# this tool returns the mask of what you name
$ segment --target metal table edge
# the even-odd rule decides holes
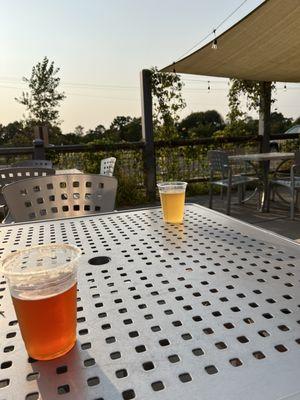
[[[142,211],[147,211],[161,208],[160,204],[155,206],[145,207],[131,209],[117,210],[111,212],[101,213],[97,213],[89,214],[82,216],[75,216],[63,218],[55,219],[50,219],[31,221],[21,222],[9,224],[1,224],[4,228],[11,227],[20,225],[35,224],[50,222],[64,221],[82,218],[87,218],[100,217],[102,216],[137,212]],[[225,218],[232,221],[257,230],[264,233],[272,235],[272,236],[290,243],[296,247],[300,247],[300,243],[298,243],[292,239],[289,238],[271,231],[243,221],[231,216],[209,208],[196,203],[190,202],[186,202],[185,205],[190,206],[194,206],[212,214]]]

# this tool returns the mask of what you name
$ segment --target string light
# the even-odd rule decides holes
[[[211,89],[210,82],[210,81],[208,81],[208,86],[207,90],[208,88],[208,92],[209,94]]]
[[[210,37],[213,33],[211,30],[205,37],[204,37],[193,46],[180,56],[176,61],[178,61],[182,58],[184,57],[197,47],[203,42]],[[248,0],[243,0],[241,4],[222,21],[219,24],[215,29],[216,30],[218,29],[238,11]]]
[[[284,88],[283,88],[286,93],[287,90],[287,86],[288,85],[284,84]]]
[[[214,37],[211,48],[215,50],[218,48],[217,41],[216,33],[216,29],[213,30]]]

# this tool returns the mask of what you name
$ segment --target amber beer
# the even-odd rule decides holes
[[[164,220],[167,222],[177,223],[181,223],[183,219],[185,193],[181,192],[177,193],[176,192],[172,193],[160,193],[161,205],[162,205]]]
[[[74,345],[76,341],[76,298],[77,286],[76,284],[64,292],[48,298],[34,300],[25,300],[20,298],[12,297],[23,339],[27,350],[31,357],[40,360],[46,360],[55,358],[69,351]]]
[[[182,223],[184,214],[185,191],[187,184],[184,182],[166,182],[158,184],[162,209],[163,211],[163,218],[165,222],[174,223]]]
[[[54,244],[50,245],[38,246],[15,252],[4,258],[1,267],[1,271],[7,279],[23,339],[28,353],[32,358],[40,360],[49,360],[63,355],[73,347],[76,341],[76,303],[77,283],[76,276],[78,259],[81,253],[79,249],[73,246],[65,244]]]

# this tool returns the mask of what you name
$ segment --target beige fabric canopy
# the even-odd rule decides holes
[[[217,50],[212,49],[212,42],[184,58],[162,69],[165,72],[174,72],[192,74],[223,77],[262,81],[300,82],[300,0],[267,0],[240,21],[222,34],[217,39]]]

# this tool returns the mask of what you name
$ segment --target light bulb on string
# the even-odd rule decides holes
[[[214,37],[211,48],[215,50],[218,48],[217,41],[216,33],[216,29],[213,30]]]
[[[283,88],[286,93],[287,90],[287,86],[288,85],[284,84],[284,88]]]
[[[210,81],[208,81],[208,85],[207,90],[208,88],[208,92],[209,94],[211,89],[210,82]]]

